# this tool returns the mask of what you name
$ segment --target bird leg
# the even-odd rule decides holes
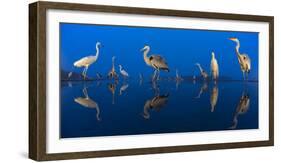
[[[86,75],[88,68],[88,66],[87,65],[85,69],[84,80],[87,76]]]
[[[153,81],[155,81],[157,73],[157,70],[155,70],[154,73],[152,80]]]
[[[157,79],[155,80],[159,80],[160,78],[160,72],[161,71],[157,70]]]

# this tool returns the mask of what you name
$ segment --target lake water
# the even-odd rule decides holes
[[[258,129],[258,82],[253,82],[231,81],[225,82],[221,81],[216,84],[210,82],[196,81],[198,82],[186,81],[179,82],[171,81],[159,81],[155,83],[147,81],[130,80],[121,82],[107,81],[79,81],[73,82],[61,81],[61,110],[60,115],[61,124],[60,128],[61,138],[89,137],[104,136],[169,133],[184,132],[209,131],[244,129]]]

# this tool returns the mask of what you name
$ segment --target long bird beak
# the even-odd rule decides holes
[[[237,39],[235,38],[231,37],[233,38],[229,38],[229,40],[235,41]]]
[[[139,50],[141,51],[140,52],[144,51],[144,48],[143,48]]]

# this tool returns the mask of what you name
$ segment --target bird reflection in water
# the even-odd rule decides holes
[[[204,82],[202,85],[198,94],[195,98],[200,98],[203,92],[206,92],[208,90],[208,86],[207,82]]]
[[[119,94],[119,95],[123,95],[122,94],[129,86],[129,84],[125,83],[120,87]]]
[[[99,122],[101,120],[100,115],[100,110],[97,102],[96,102],[89,97],[87,92],[87,88],[84,88],[83,91],[83,93],[85,97],[78,97],[74,99],[75,102],[87,108],[92,108],[96,109],[96,118]]]
[[[214,112],[216,104],[217,104],[219,91],[218,88],[217,84],[214,84],[210,94],[210,100],[211,108],[211,112]]]
[[[177,91],[180,84],[183,80],[183,78],[178,74],[178,70],[176,68],[176,75],[175,79],[176,83],[176,89]]]
[[[112,104],[115,104],[115,92],[117,84],[117,82],[113,82],[115,83],[110,83],[108,84],[108,88],[112,95]]]
[[[145,119],[149,119],[150,117],[150,115],[149,110],[156,109],[154,110],[158,111],[166,105],[168,101],[169,94],[165,94],[163,95],[158,95],[152,98],[153,99],[148,99],[145,103],[143,111],[143,116]]]
[[[229,128],[232,129],[236,129],[238,123],[238,119],[239,115],[245,114],[248,110],[250,105],[250,97],[248,93],[244,91],[242,94],[242,95],[237,106],[233,119],[233,123],[231,127]]]
[[[139,75],[139,85],[141,86],[143,82],[143,74],[141,72]]]

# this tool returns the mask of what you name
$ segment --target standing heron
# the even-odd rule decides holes
[[[152,79],[155,80],[156,78],[156,74],[158,74],[157,80],[159,77],[160,70],[162,70],[168,72],[169,72],[169,68],[167,63],[163,57],[159,55],[151,55],[148,57],[147,55],[150,50],[150,47],[146,45],[143,49],[140,50],[143,51],[143,56],[145,63],[149,66],[153,67],[155,69],[154,74]]]
[[[79,97],[74,99],[75,102],[87,108],[92,108],[96,109],[96,113],[97,111],[96,116],[97,120],[99,121],[101,120],[100,115],[100,110],[98,104],[88,96],[87,89],[88,88],[84,88],[83,91],[83,93],[85,97]]]
[[[212,57],[210,66],[212,79],[216,81],[217,79],[218,81],[219,73],[219,68],[218,63],[215,57],[215,54],[216,53],[212,52]]]
[[[99,50],[101,45],[100,42],[97,42],[96,45],[96,55],[92,55],[84,57],[75,62],[74,61],[74,66],[77,67],[84,67],[84,69],[82,73],[82,74],[85,80],[86,76],[86,74],[89,66],[97,61],[99,54]],[[70,77],[72,75],[71,73]]]
[[[241,70],[243,74],[243,78],[244,80],[247,79],[251,69],[251,61],[250,57],[246,54],[241,54],[239,50],[240,48],[240,42],[238,38],[229,38],[230,40],[235,42],[236,44],[236,53]]]
[[[129,76],[129,74],[123,69],[121,65],[119,65],[119,70],[124,79],[128,78]]]
[[[108,74],[108,77],[112,79],[112,78],[117,79],[118,79],[118,76],[115,70],[115,56],[113,56],[112,59],[112,67]]]
[[[208,73],[207,75],[206,70],[205,72],[199,63],[194,64],[197,66],[198,66],[198,67],[200,71],[200,73],[204,80],[206,80],[208,77]]]

